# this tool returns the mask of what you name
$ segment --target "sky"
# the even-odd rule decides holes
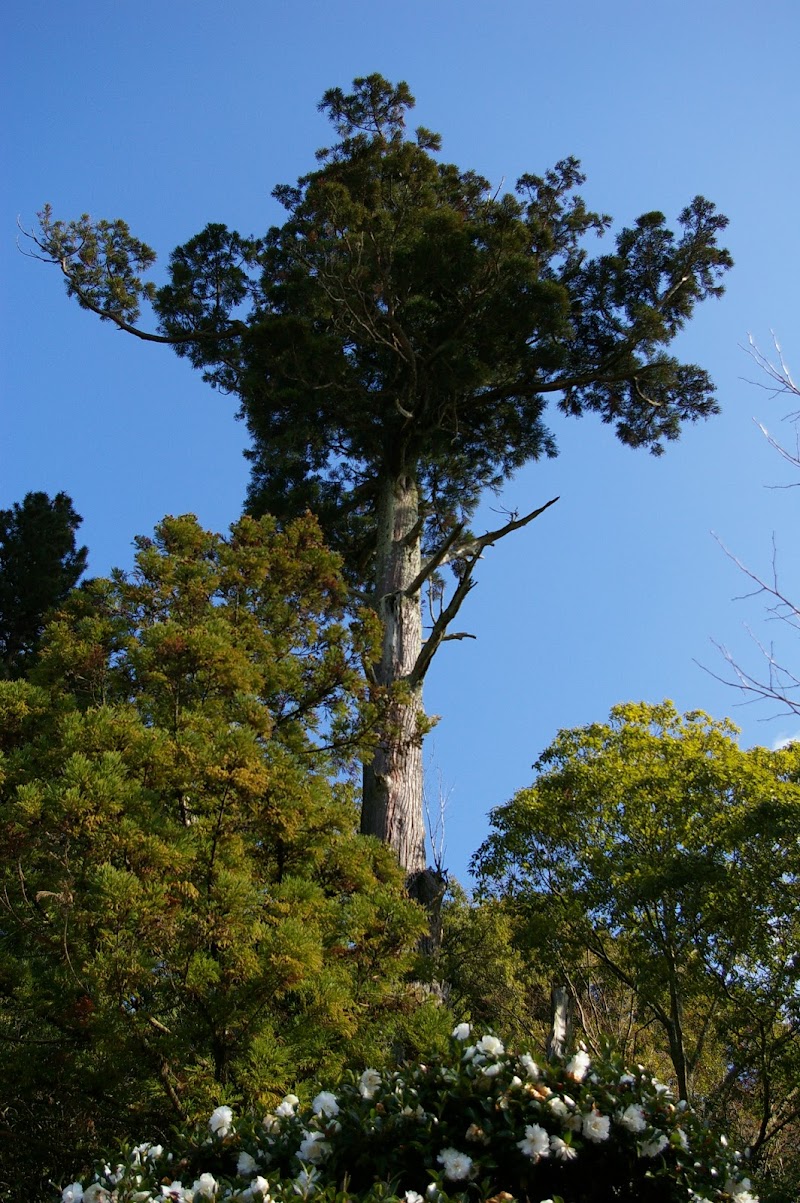
[[[800,598],[796,535],[798,498],[791,471],[767,445],[754,418],[784,443],[794,443],[787,398],[772,397],[745,349],[749,335],[767,352],[774,330],[790,364],[800,364],[797,290],[800,96],[796,73],[800,7],[795,0],[673,0],[666,6],[639,0],[458,0],[295,0],[141,0],[134,6],[106,0],[30,0],[7,14],[0,75],[4,111],[0,205],[1,402],[0,509],[32,490],[67,491],[82,517],[92,576],[132,565],[132,540],[168,514],[195,512],[206,527],[223,532],[240,514],[247,482],[246,435],[231,400],[212,391],[171,349],[140,343],[67,301],[57,269],[26,257],[16,223],[29,230],[46,201],[59,217],[124,218],[165,264],[170,251],[213,220],[258,235],[282,217],[270,191],[311,169],[330,132],[316,105],[325,89],[375,71],[408,83],[418,102],[414,120],[443,134],[443,157],[509,190],[523,172],[540,173],[567,154],[582,159],[589,206],[613,215],[616,229],[657,208],[672,221],[695,194],[706,195],[731,219],[725,240],[736,261],[723,300],[705,302],[674,348],[681,358],[707,368],[716,383],[723,414],[692,428],[659,459],[624,448],[593,418],[552,420],[560,457],[522,470],[498,497],[488,496],[473,526],[477,532],[500,525],[502,509],[525,512],[557,495],[561,499],[535,522],[488,551],[458,624],[477,637],[443,646],[427,681],[426,704],[441,719],[427,742],[428,788],[433,815],[445,803],[445,866],[467,885],[469,860],[488,832],[488,813],[533,780],[532,764],[560,729],[604,720],[616,702],[671,698],[679,708],[734,718],[744,747],[800,735],[800,722],[765,704],[752,705],[715,677],[727,675],[719,643],[745,668],[759,671],[758,641],[773,641],[790,664],[800,653],[790,630],[772,622],[732,557],[769,577],[775,556],[783,591]]]

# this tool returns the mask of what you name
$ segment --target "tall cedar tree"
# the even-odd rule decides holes
[[[276,532],[274,520],[241,519],[227,539],[206,532],[187,516],[165,519],[152,539],[139,539],[134,576],[117,573],[77,591],[47,631],[34,682],[0,682],[0,1075],[5,1087],[0,1123],[0,1197],[39,1198],[34,1182],[64,1176],[107,1144],[140,1132],[164,1141],[177,1118],[206,1116],[218,1102],[263,1106],[317,1073],[335,1075],[355,1049],[377,1062],[396,1037],[412,1046],[426,1015],[403,1018],[412,1005],[403,981],[426,920],[404,893],[404,878],[389,848],[360,836],[352,786],[339,772],[364,733],[362,656],[376,621],[344,622],[346,593],[335,555],[323,547],[318,525],[307,516]]]
[[[319,106],[333,124],[337,142],[317,153],[318,169],[274,191],[288,218],[261,238],[247,238],[214,223],[171,254],[169,283],[158,289],[140,278],[156,255],[121,222],[57,221],[44,209],[35,252],[60,266],[78,303],[141,338],[171,344],[215,385],[237,396],[252,437],[249,508],[287,518],[309,508],[319,516],[329,542],[344,555],[352,585],[383,620],[383,643],[372,669],[375,682],[395,688],[395,703],[373,761],[365,770],[361,828],[392,845],[413,880],[425,867],[422,791],[423,681],[439,644],[464,635],[450,630],[484,548],[534,519],[546,505],[476,538],[466,527],[484,490],[498,488],[520,466],[557,452],[543,416],[550,395],[569,416],[597,413],[623,443],[659,454],[683,424],[718,412],[706,372],[679,362],[664,351],[703,298],[721,294],[720,279],[732,260],[716,241],[727,220],[700,196],[682,211],[676,237],[658,212],[647,213],[621,232],[609,253],[590,258],[586,244],[607,229],[611,219],[588,210],[576,190],[584,181],[577,160],[566,158],[542,176],[523,175],[513,195],[501,194],[479,175],[436,160],[441,138],[423,127],[407,137],[405,118],[415,102],[406,83],[393,85],[377,74],[355,80],[353,93],[329,89]],[[136,325],[142,298],[154,302],[160,333],[148,333]],[[422,592],[429,591],[434,616],[423,640]],[[438,572],[447,562],[455,573],[449,597]]]
[[[11,678],[22,676],[32,665],[48,612],[61,603],[85,571],[88,553],[86,547],[77,548],[75,534],[83,519],[75,512],[70,496],[60,491],[52,500],[45,492],[30,492],[10,509],[0,511],[0,677]]]

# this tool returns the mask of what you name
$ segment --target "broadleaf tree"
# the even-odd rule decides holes
[[[535,782],[491,814],[492,831],[473,860],[482,895],[505,904],[516,928],[515,947],[565,980],[608,994],[612,983],[633,997],[632,1028],[647,1028],[680,1096],[736,1126],[755,1163],[766,1165],[786,1134],[796,1133],[800,1113],[800,971],[797,890],[800,883],[800,744],[780,751],[736,746],[737,729],[730,721],[716,722],[700,711],[682,716],[670,702],[614,706],[608,721],[561,732],[537,760]],[[616,1025],[600,1034],[620,1038]],[[586,968],[587,956],[595,963],[594,977]]]
[[[354,81],[352,93],[330,88],[319,106],[333,124],[335,142],[317,153],[317,168],[273,193],[286,211],[285,221],[259,237],[246,237],[214,223],[171,253],[168,282],[158,289],[142,278],[155,256],[121,221],[58,220],[45,208],[32,252],[62,268],[69,293],[84,307],[143,339],[171,344],[212,384],[236,396],[252,437],[249,508],[285,519],[309,508],[319,516],[330,544],[343,553],[353,589],[380,615],[385,635],[371,672],[376,682],[395,691],[382,740],[364,774],[361,828],[394,846],[412,881],[425,878],[421,743],[426,726],[421,687],[440,643],[463,635],[451,626],[474,581],[476,565],[485,548],[535,519],[555,498],[478,536],[467,526],[485,489],[497,489],[522,465],[557,453],[544,413],[551,398],[570,416],[594,413],[626,444],[659,454],[687,423],[718,412],[707,372],[674,358],[666,350],[702,299],[720,294],[730,256],[717,242],[727,220],[699,196],[682,211],[674,234],[660,212],[648,212],[620,232],[606,253],[590,254],[592,239],[606,232],[611,219],[588,209],[578,190],[584,181],[577,159],[566,158],[541,175],[523,174],[514,193],[501,193],[479,174],[439,160],[440,136],[422,127],[410,134],[405,123],[414,101],[408,86],[374,74]],[[158,321],[156,331],[137,325],[142,302],[152,302]],[[422,600],[427,590],[433,606],[430,628],[423,633]],[[446,589],[441,573],[447,563],[454,574]]]

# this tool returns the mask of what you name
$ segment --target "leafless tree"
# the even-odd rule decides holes
[[[776,650],[773,642],[760,639],[753,631],[748,630],[761,656],[761,667],[752,671],[742,666],[725,645],[715,644],[730,667],[728,675],[716,678],[743,690],[753,700],[765,700],[778,703],[781,713],[800,715],[800,675]],[[773,537],[773,551],[770,575],[762,576],[752,570],[722,544],[723,549],[754,587],[743,597],[761,597],[765,602],[768,621],[778,622],[796,633],[800,632],[800,600],[792,599],[782,590],[779,580],[776,545]],[[777,339],[773,333],[774,358],[764,355],[750,335],[746,349],[761,372],[761,378],[750,382],[769,392],[772,397],[785,396],[800,401],[800,386],[792,375]],[[772,435],[761,422],[756,422],[771,447],[792,467],[800,471],[800,408],[785,415],[784,420],[793,424],[794,446],[790,447]],[[800,479],[776,487],[794,488],[800,485]]]

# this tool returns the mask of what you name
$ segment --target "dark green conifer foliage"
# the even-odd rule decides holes
[[[29,492],[22,502],[0,512],[0,676],[11,678],[22,676],[32,664],[48,612],[61,603],[85,571],[88,553],[86,547],[76,548],[75,534],[82,521],[68,495],[61,491],[51,500],[45,492]]]
[[[190,516],[164,519],[153,539],[137,539],[136,572],[91,582],[76,592],[46,634],[34,682],[0,682],[0,1077],[6,1086],[0,1119],[1,1185],[58,1179],[108,1143],[137,1133],[163,1139],[179,1116],[207,1114],[218,1101],[262,1106],[317,1072],[335,1075],[353,1051],[380,1060],[412,1006],[402,983],[425,920],[405,895],[395,857],[377,841],[360,838],[352,785],[342,772],[365,745],[372,717],[360,664],[375,637],[369,614],[343,622],[346,592],[336,556],[324,548],[317,524],[306,516],[277,533],[274,520],[241,519],[227,539],[206,532]]]

